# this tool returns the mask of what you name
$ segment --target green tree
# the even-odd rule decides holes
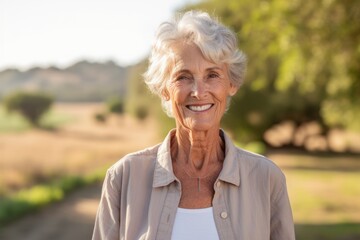
[[[166,115],[163,111],[161,106],[161,102],[158,96],[151,94],[146,85],[143,79],[142,74],[146,71],[148,64],[147,60],[145,60],[131,68],[129,75],[126,103],[126,111],[138,119],[142,120],[149,116],[155,116],[158,121],[161,125],[160,130],[160,135],[165,135],[169,130],[175,126],[174,120]]]
[[[99,112],[94,114],[94,118],[97,122],[101,123],[105,123],[107,120],[107,114],[102,112]]]
[[[136,115],[137,119],[141,120],[141,121],[145,120],[148,116],[149,112],[148,113],[148,108],[147,108],[144,106],[138,106],[136,110]]]
[[[143,80],[142,74],[146,71],[147,67],[147,61],[145,60],[133,66],[129,71],[129,76],[126,103],[126,111],[131,115],[135,117],[137,116],[137,109],[144,107],[149,108],[154,102],[153,96],[148,90],[146,85]]]
[[[124,112],[124,102],[118,97],[113,97],[109,99],[108,98],[107,104],[108,110],[110,113],[114,113],[120,115],[122,115]]]
[[[20,113],[31,125],[35,126],[39,126],[39,122],[41,118],[50,108],[53,102],[53,98],[51,96],[44,93],[28,92],[17,92],[9,95],[4,98],[4,104],[6,108],[9,112],[15,111]]]
[[[248,70],[245,83],[233,101],[232,105],[223,122],[225,127],[234,131],[236,138],[244,140],[256,140],[261,139],[265,130],[283,120],[292,120],[298,124],[314,120],[321,124],[325,130],[334,127],[340,127],[353,131],[360,131],[360,111],[360,23],[360,1],[354,0],[322,0],[318,1],[302,0],[287,1],[279,0],[266,1],[262,0],[212,0],[193,5],[184,10],[199,9],[216,14],[225,25],[229,26],[237,33],[239,40],[239,47],[248,55]]]

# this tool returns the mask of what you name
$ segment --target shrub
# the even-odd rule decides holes
[[[17,92],[9,95],[4,98],[4,104],[6,108],[9,112],[15,111],[20,113],[31,125],[35,126],[39,126],[39,122],[41,118],[50,108],[53,102],[53,97],[47,94],[38,92],[39,93],[33,92]]]
[[[107,102],[108,109],[110,113],[120,114],[118,115],[120,115],[124,113],[124,105],[123,101],[120,98],[116,97],[112,97],[114,98],[110,98]]]
[[[100,123],[105,123],[107,119],[107,117],[106,113],[96,113],[94,116],[95,120]]]
[[[106,169],[100,169],[85,176],[64,176],[63,178],[46,184],[36,185],[28,189],[24,189],[12,195],[0,199],[0,231],[2,226],[24,215],[32,212],[50,203],[62,200],[67,194],[82,187],[93,183],[102,181],[105,175]]]
[[[141,121],[146,119],[149,113],[148,109],[144,106],[139,106],[138,108],[137,106],[136,113],[136,118],[140,120],[141,120]]]

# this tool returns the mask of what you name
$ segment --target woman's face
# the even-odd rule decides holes
[[[203,56],[199,48],[193,44],[180,43],[174,46],[173,50],[175,54],[175,64],[168,81],[167,80],[165,95],[171,102],[176,124],[190,130],[205,131],[214,128],[218,129],[220,126],[220,122],[226,108],[227,97],[236,94],[237,88],[230,82],[225,64],[220,65],[207,61]]]

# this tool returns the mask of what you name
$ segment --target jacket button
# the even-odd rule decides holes
[[[221,218],[226,219],[228,215],[227,212],[223,211],[225,212],[221,212]]]

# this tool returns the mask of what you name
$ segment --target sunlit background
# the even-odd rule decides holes
[[[34,0],[30,1],[20,0],[2,0],[0,12],[0,54],[0,69],[11,67],[26,69],[37,66],[44,67],[54,65],[61,67],[65,67],[77,61],[84,59],[95,61],[101,61],[112,60],[121,65],[130,65],[138,62],[147,56],[151,45],[151,40],[158,24],[170,18],[175,10],[187,3],[197,2],[194,0],[172,0],[168,1],[160,0],[147,1],[143,0],[131,1],[117,0],[78,0],[74,1]]]
[[[240,147],[265,155],[272,159],[285,173],[296,226],[297,240],[360,240],[360,12],[360,0],[285,1],[281,0],[173,0],[133,1],[87,0],[65,1],[43,0],[0,0],[0,239],[90,239],[105,170],[125,154],[159,143],[175,123],[162,112],[159,100],[148,92],[140,76],[146,69],[148,56],[156,27],[179,12],[191,9],[203,10],[215,15],[226,25],[236,32],[239,39],[239,47],[248,55],[248,69],[245,83],[232,101],[230,109],[223,118],[222,126]]]

